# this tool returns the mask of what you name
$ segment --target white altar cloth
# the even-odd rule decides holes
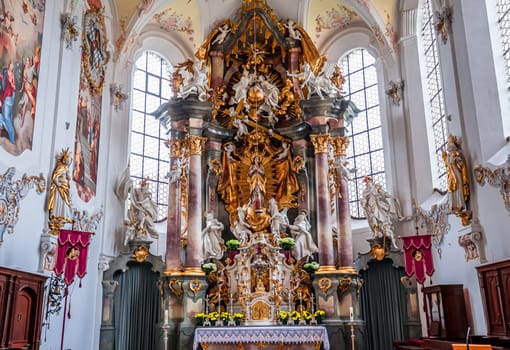
[[[320,344],[322,344],[322,349],[329,350],[330,346],[326,328],[322,326],[256,326],[248,327],[244,326],[228,327],[216,327],[199,327],[195,329],[193,349],[197,350],[201,344],[210,349],[210,345],[215,344],[280,344],[290,345],[307,344],[313,344],[316,349],[320,349]]]

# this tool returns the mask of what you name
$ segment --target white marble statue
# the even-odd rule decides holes
[[[205,60],[196,60],[192,65],[192,71],[189,70],[189,66],[185,71],[180,71],[183,76],[183,81],[180,87],[178,96],[181,98],[186,98],[192,94],[196,94],[199,100],[203,102],[207,100],[209,96],[209,92],[208,79],[209,68]]]
[[[242,119],[236,118],[235,118],[233,122],[233,126],[238,129],[237,130],[235,137],[234,137],[237,141],[242,139],[244,137],[242,136],[248,135],[249,132],[247,127],[245,123]]]
[[[274,198],[270,198],[268,206],[268,211],[270,216],[270,225],[271,231],[276,239],[280,238],[282,232],[286,232],[285,231],[289,225],[288,217],[286,215],[286,207],[281,213],[278,209],[278,204]]]
[[[232,96],[229,103],[231,104],[235,104],[239,103],[242,99],[246,100],[248,88],[252,84],[254,77],[248,70],[244,70],[239,81],[232,86],[234,87],[232,87],[235,92],[234,96]]]
[[[143,179],[138,187],[132,186],[130,194],[130,207],[128,211],[128,228],[126,234],[126,241],[139,239],[144,240],[150,236],[156,240],[159,236],[154,223],[157,218],[158,212],[157,205],[153,199],[152,194],[149,190],[148,179]]]
[[[225,24],[218,28],[219,32],[219,33],[216,37],[211,44],[212,45],[218,44],[222,44],[225,40],[228,35],[231,31],[229,24],[225,23]]]
[[[398,249],[393,232],[395,224],[403,219],[401,213],[399,200],[387,192],[378,184],[374,184],[372,179],[366,176],[365,180],[366,186],[363,191],[360,203],[365,212],[369,226],[373,232],[374,236],[382,237],[385,235],[390,238],[394,247]]]
[[[202,232],[202,257],[204,261],[210,259],[221,259],[223,255],[224,247],[224,241],[222,237],[224,226],[220,221],[213,217],[213,213],[206,213],[206,225]]]
[[[291,234],[295,241],[295,245],[293,249],[293,254],[296,259],[299,260],[304,257],[310,256],[314,253],[318,252],[318,248],[313,239],[310,232],[311,226],[307,218],[307,210],[302,209],[294,220],[293,224],[289,226]]]
[[[308,97],[313,96],[311,95],[316,94],[321,98],[319,99],[324,99],[324,93],[329,97],[336,97],[340,95],[341,91],[333,82],[330,78],[328,78],[323,70],[317,75],[315,75],[308,62],[303,64],[303,71],[299,73],[294,74],[288,73],[287,76],[299,78],[302,81],[301,88],[307,87],[309,91]]]
[[[296,23],[292,19],[288,19],[286,24],[283,25],[288,29],[290,39],[291,38],[297,40],[301,40],[302,38],[301,34],[297,31],[296,27]]]

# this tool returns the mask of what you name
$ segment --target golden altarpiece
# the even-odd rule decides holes
[[[278,325],[278,310],[325,310],[325,322],[333,348],[343,349],[350,345],[350,329],[347,325],[353,317],[358,332],[363,332],[363,322],[359,320],[359,296],[361,281],[353,266],[352,244],[345,160],[348,139],[345,128],[356,115],[357,108],[341,95],[343,78],[338,68],[328,63],[326,57],[320,54],[303,28],[291,20],[278,18],[263,0],[244,0],[238,21],[224,20],[212,31],[193,57],[176,67],[172,77],[174,96],[153,114],[167,129],[170,161],[166,265],[160,286],[164,307],[168,315],[168,347],[174,349],[191,349],[196,314],[209,311],[243,312],[245,325]],[[281,249],[279,243],[284,237],[292,237],[296,243],[290,253]],[[305,262],[316,261],[321,267],[311,275],[302,268]],[[227,252],[225,244],[230,238],[239,240],[238,252]],[[214,270],[206,275],[202,267],[205,263],[214,264]]]

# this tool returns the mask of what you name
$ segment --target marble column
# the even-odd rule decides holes
[[[346,151],[350,141],[348,136],[340,136],[331,138],[331,143],[333,147],[333,153],[335,158],[336,168],[337,192],[338,190],[341,196],[336,196],[336,223],[338,230],[338,245],[337,250],[338,254],[337,261],[339,267],[351,267],[353,263],[352,231],[350,214],[349,201],[348,181],[347,174],[345,174]]]
[[[211,73],[210,86],[212,90],[223,84],[224,66],[224,55],[222,51],[210,51],[211,61],[211,67],[212,65]]]
[[[181,216],[182,196],[181,187],[182,165],[180,161],[184,144],[184,141],[176,137],[168,139],[165,144],[170,149],[170,168],[168,190],[168,201],[166,255],[166,271],[177,271],[181,269],[182,262],[180,258],[181,244]]]
[[[301,52],[300,42],[296,40],[290,38],[286,38],[287,44],[290,48],[288,50],[288,71],[291,73],[298,73],[300,69],[299,64],[299,59]],[[301,88],[301,85],[298,78],[294,77],[292,78],[294,89],[294,91],[298,94],[301,99],[304,99],[304,95]]]
[[[200,269],[202,256],[202,243],[201,239],[202,221],[202,208],[203,190],[202,185],[203,181],[202,160],[202,154],[205,142],[208,141],[206,137],[197,136],[193,135],[189,135],[188,139],[190,152],[189,173],[189,189],[188,206],[189,210],[188,223],[188,243],[186,251],[186,268],[193,268]]]
[[[315,163],[317,211],[317,236],[319,251],[319,262],[321,265],[321,270],[334,268],[335,262],[334,256],[333,241],[331,221],[331,213],[328,179],[328,153],[330,134],[325,134],[309,135],[313,144],[315,153]]]

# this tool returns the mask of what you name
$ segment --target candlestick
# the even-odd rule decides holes
[[[164,312],[164,324],[167,325],[168,325],[169,317],[169,312],[170,311],[166,310]]]
[[[353,308],[352,306],[350,307],[349,308],[350,321],[353,322],[354,320],[354,315]]]

